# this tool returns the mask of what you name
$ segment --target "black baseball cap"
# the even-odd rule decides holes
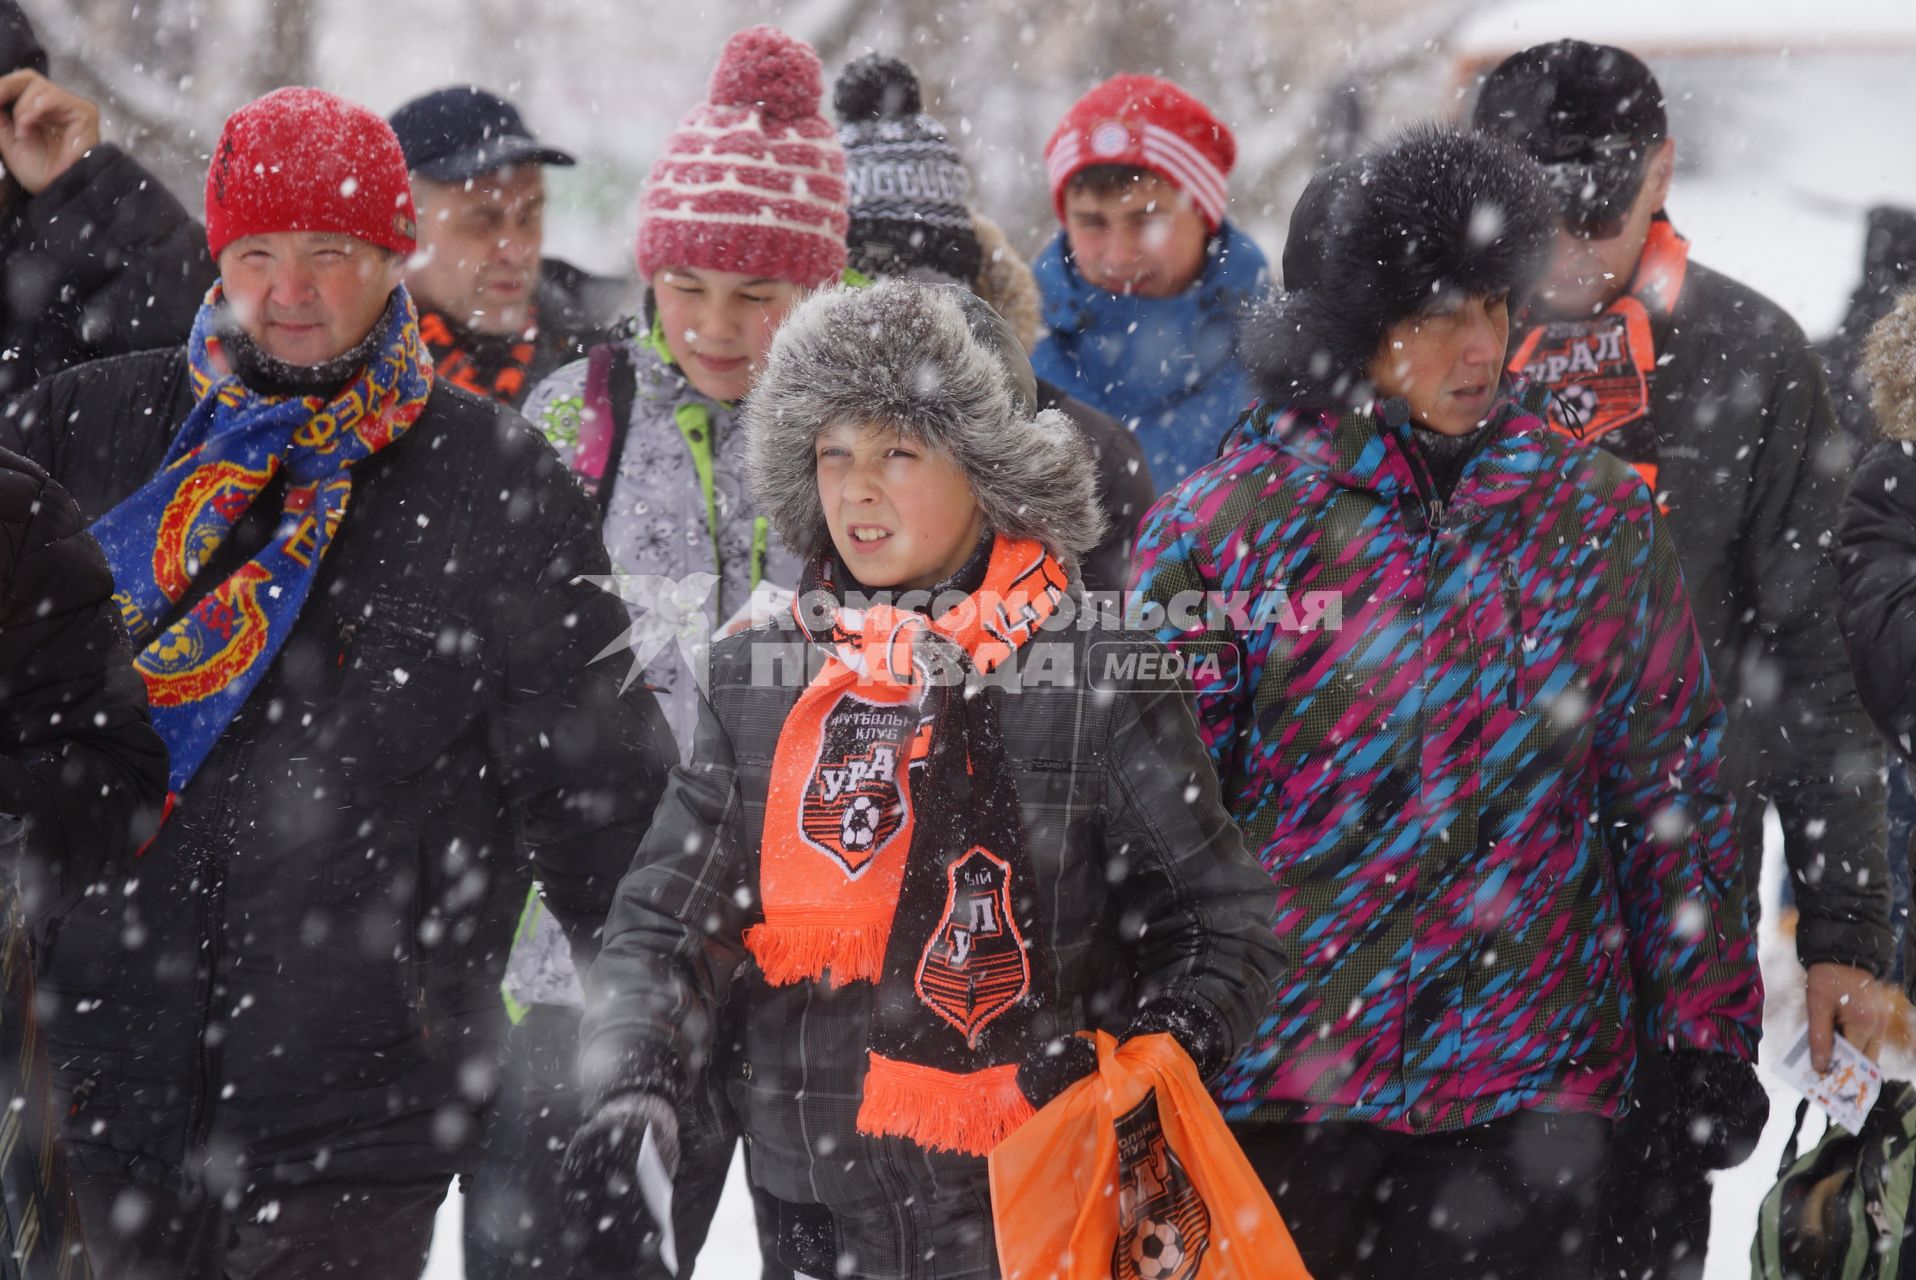
[[[24,12],[14,0],[0,0],[0,76],[19,70],[33,70],[45,75],[49,69],[48,57]]]
[[[1616,235],[1643,185],[1649,153],[1669,136],[1663,92],[1646,63],[1624,49],[1569,39],[1527,48],[1502,61],[1482,83],[1473,115],[1473,127],[1516,143],[1543,166],[1558,196],[1564,223],[1575,233],[1599,240]]]
[[[573,155],[537,141],[526,127],[516,107],[504,99],[473,85],[440,89],[404,104],[389,119],[411,171],[432,181],[457,182],[512,165],[574,165]]]

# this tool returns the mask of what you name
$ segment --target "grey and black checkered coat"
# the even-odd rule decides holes
[[[676,769],[633,866],[618,889],[595,970],[583,1042],[589,1110],[611,1094],[642,1088],[681,1098],[708,1070],[721,1008],[730,1000],[743,1044],[718,1054],[721,1088],[743,1124],[753,1179],[778,1199],[865,1217],[907,1205],[987,1204],[985,1162],[855,1132],[875,992],[871,984],[768,986],[742,944],[743,931],[763,918],[756,887],[767,796],[778,733],[811,671],[799,632],[767,625],[717,643],[690,765]],[[1222,1069],[1266,1010],[1283,957],[1272,928],[1274,889],[1230,822],[1181,684],[1148,685],[1140,671],[1124,676],[1124,653],[1161,653],[1153,639],[1075,627],[1042,634],[1021,651],[1019,672],[980,694],[993,700],[1019,794],[1039,901],[1038,944],[1056,976],[1058,1029],[1174,1029],[1203,1069]]]

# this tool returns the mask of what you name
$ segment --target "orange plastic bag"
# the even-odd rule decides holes
[[[1119,1047],[1112,1035],[1097,1033],[1099,1073],[1076,1083],[990,1153],[989,1171],[1000,1267],[1006,1280],[1306,1280],[1309,1276],[1274,1204],[1245,1159],[1184,1050],[1167,1033],[1138,1037]]]

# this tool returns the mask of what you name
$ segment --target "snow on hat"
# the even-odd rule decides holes
[[[1647,157],[1669,134],[1663,93],[1648,65],[1624,49],[1571,39],[1526,48],[1508,57],[1485,78],[1472,115],[1475,128],[1514,142],[1545,167],[1570,227],[1604,238],[1618,233],[1647,176]]]
[[[1479,132],[1429,125],[1412,127],[1391,143],[1316,174],[1292,215],[1284,261],[1286,292],[1248,315],[1240,332],[1240,352],[1264,398],[1329,408],[1363,398],[1369,361],[1389,326],[1419,313],[1451,290],[1478,297],[1510,292],[1513,311],[1546,266],[1555,242],[1555,217],[1545,176],[1534,160],[1512,145]]]
[[[853,265],[866,274],[881,277],[926,267],[962,283],[977,275],[982,255],[968,203],[971,179],[941,123],[923,111],[918,78],[904,61],[872,53],[850,64],[835,83],[834,106],[841,125],[837,134],[846,154],[850,200],[849,244]]]
[[[892,278],[867,288],[840,287],[816,292],[789,313],[773,341],[766,367],[742,409],[746,477],[755,503],[788,548],[809,555],[827,528],[816,479],[816,441],[822,433],[843,422],[887,423],[946,454],[962,468],[989,530],[1006,536],[1036,538],[1054,553],[1073,562],[1099,542],[1106,524],[1097,491],[1097,469],[1084,434],[1058,410],[1035,410],[1036,384],[1021,345],[990,307],[961,288]]]
[[[1062,221],[1066,186],[1077,173],[1094,166],[1119,165],[1145,169],[1158,175],[1192,199],[1214,232],[1222,225],[1228,200],[1227,179],[1236,159],[1234,134],[1198,100],[1170,81],[1146,75],[1119,75],[1089,90],[1066,114],[1046,146],[1045,157],[1055,208]]]
[[[235,240],[252,235],[289,231],[334,232],[409,255],[416,246],[416,221],[405,157],[391,127],[374,112],[319,89],[293,87],[276,90],[237,110],[227,119],[209,168],[205,196],[208,243],[214,257]]]
[[[847,263],[845,157],[820,109],[823,87],[822,65],[810,45],[770,26],[758,25],[734,34],[724,47],[707,98],[685,116],[652,169],[642,202],[637,247],[638,270],[645,279],[674,266],[734,272],[813,287],[837,278]]]

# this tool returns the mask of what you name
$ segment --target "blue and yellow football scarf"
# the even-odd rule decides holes
[[[188,347],[196,404],[181,427],[157,476],[101,518],[92,528],[113,570],[119,604],[130,636],[141,649],[135,663],[147,686],[154,724],[170,750],[172,793],[180,794],[266,670],[291,630],[351,497],[351,466],[399,438],[421,414],[433,385],[433,369],[420,336],[415,308],[402,286],[387,310],[379,343],[363,370],[333,399],[260,395],[223,367],[215,317],[223,309],[217,283],[200,309]],[[163,631],[157,629],[253,502],[283,469],[288,477],[283,516],[272,540]]]

